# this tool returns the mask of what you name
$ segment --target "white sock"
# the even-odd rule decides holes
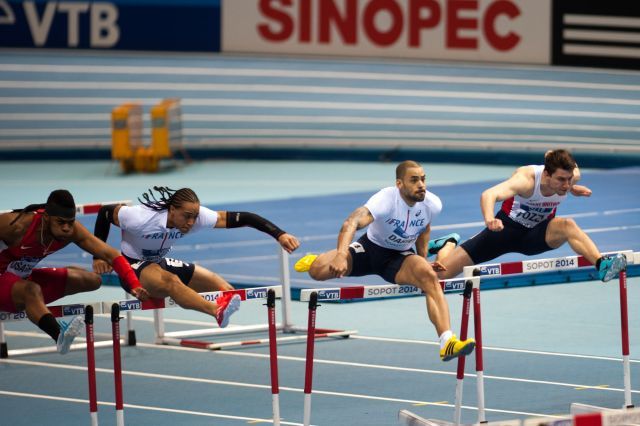
[[[440,349],[443,349],[447,341],[451,338],[453,334],[451,330],[448,330],[444,332],[439,336]]]

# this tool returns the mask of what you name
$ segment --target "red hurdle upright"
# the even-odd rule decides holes
[[[270,350],[270,368],[271,376],[272,398],[272,402],[273,420],[274,426],[280,426],[279,393],[278,372],[277,351],[276,330],[275,303],[276,295],[274,289],[269,289],[267,295],[268,321],[269,346]]]
[[[114,378],[115,386],[115,396],[116,422],[117,426],[124,426],[123,400],[122,383],[121,355],[120,352],[120,309],[118,303],[113,303],[111,310],[112,333],[113,347]]]
[[[457,361],[456,384],[456,401],[454,413],[454,424],[459,425],[461,421],[461,403],[462,398],[464,374],[466,357],[458,357]],[[462,341],[466,340],[468,335],[468,325],[470,314],[470,310],[472,290],[472,285],[471,281],[466,281],[463,293],[463,302],[461,319],[460,334],[459,338]]]
[[[633,408],[634,406],[632,402],[631,393],[630,366],[629,332],[628,325],[628,314],[627,291],[627,272],[626,269],[619,273],[620,312],[621,318],[621,330],[623,365],[624,388],[625,402],[625,408]]]
[[[311,406],[311,395],[313,372],[314,344],[315,340],[315,333],[316,313],[318,297],[317,293],[313,292],[310,297],[308,306],[309,312],[308,316],[307,339],[307,344],[305,370],[304,401],[304,413],[303,422],[304,426],[310,426]]]
[[[94,334],[93,311],[93,307],[88,304],[85,308],[86,347],[87,357],[87,363],[89,395],[89,404],[91,424],[93,426],[98,426],[97,407],[96,374],[95,359],[95,351],[94,347],[95,339]]]

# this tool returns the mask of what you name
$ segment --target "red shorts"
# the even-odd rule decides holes
[[[50,303],[65,296],[65,292],[68,272],[67,268],[35,268],[26,280],[32,281],[40,285],[45,304]],[[15,283],[22,278],[10,272],[5,272],[0,275],[0,311],[10,312],[14,313],[18,312],[12,299],[12,289]]]

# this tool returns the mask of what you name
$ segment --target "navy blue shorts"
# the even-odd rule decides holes
[[[510,219],[502,210],[495,216],[503,222],[504,230],[497,232],[491,231],[486,228],[482,231],[460,245],[467,252],[474,264],[480,264],[494,259],[504,254],[514,252],[529,255],[534,255],[554,249],[546,243],[545,237],[547,228],[551,218],[545,220],[532,228],[527,228]]]
[[[400,251],[381,247],[370,241],[365,233],[355,242],[349,245],[349,249],[352,259],[352,269],[349,276],[354,276],[379,275],[386,281],[395,284],[395,278],[400,268],[406,257],[415,254],[414,250]]]
[[[192,263],[187,263],[180,260],[169,258],[163,258],[158,262],[139,260],[133,259],[126,256],[125,257],[129,262],[139,280],[143,269],[152,264],[157,264],[164,270],[177,275],[182,282],[186,285],[188,285],[192,278],[195,270],[195,265]],[[130,289],[125,288],[125,284],[121,282],[124,290],[130,293]]]

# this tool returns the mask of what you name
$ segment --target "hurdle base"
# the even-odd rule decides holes
[[[398,411],[398,420],[401,425],[410,426],[454,426],[456,425],[452,422],[436,419],[427,419],[420,416],[408,410],[403,410]]]
[[[621,409],[616,409],[586,404],[580,403],[571,403],[570,410],[570,414],[573,415],[592,413],[601,412],[618,411]],[[631,409],[635,407],[632,405],[630,406],[623,406],[622,409]]]
[[[0,359],[8,358],[9,354],[8,353],[8,347],[6,342],[4,342],[0,344]]]
[[[44,347],[33,348],[19,349],[14,349],[8,350],[8,356],[4,358],[9,358],[15,356],[32,355],[36,354],[53,353],[57,352],[57,346],[46,346]],[[69,351],[86,350],[86,343],[75,343],[70,346]],[[95,342],[94,347],[96,348],[105,347],[109,347],[113,345],[112,341],[98,341],[100,342]],[[122,339],[120,343],[124,343]]]
[[[206,350],[219,350],[242,347],[253,345],[264,345],[269,343],[269,338],[253,339],[238,341],[216,342],[198,340],[186,339],[182,336],[176,337],[170,337],[166,336],[156,339],[156,344],[171,346],[181,346]],[[339,330],[317,329],[314,335],[316,340],[330,338],[347,338],[353,334],[357,334],[358,330]],[[289,334],[304,333],[304,334],[295,335],[276,338],[276,342],[280,344],[297,341],[307,341],[307,330],[303,328],[296,328],[296,331],[288,331],[280,330],[281,332]]]

